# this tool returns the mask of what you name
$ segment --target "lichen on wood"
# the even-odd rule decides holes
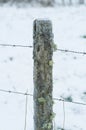
[[[50,20],[36,20],[34,21],[33,34],[33,44],[34,48],[33,50],[34,68],[34,74],[33,72],[34,80],[34,130],[53,130],[53,125],[51,116],[53,115],[53,103],[52,94],[53,88],[52,73],[53,65],[51,65],[51,61],[53,62],[52,58],[53,52],[53,39],[52,28],[52,24]],[[47,127],[42,127],[45,126]]]

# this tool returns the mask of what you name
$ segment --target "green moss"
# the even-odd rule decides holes
[[[56,114],[56,113],[53,112],[51,116],[50,117],[51,121],[52,120],[55,118]]]
[[[50,60],[49,62],[49,66],[53,66],[53,60]]]
[[[52,48],[53,46],[53,50],[54,52],[57,51],[57,46],[54,42]]]
[[[39,99],[38,97],[38,102],[41,103],[45,103],[46,102],[45,98],[41,97]]]
[[[51,129],[52,127],[52,123],[46,123],[43,125],[43,129]]]

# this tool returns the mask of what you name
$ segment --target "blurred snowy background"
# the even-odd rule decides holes
[[[38,18],[43,18],[43,19],[47,18],[51,20],[53,25],[54,41],[57,46],[62,49],[67,49],[77,51],[82,51],[86,52],[86,0],[46,0],[10,0],[12,1],[4,0],[0,0],[1,4],[0,7],[0,44],[11,44],[29,46],[29,45],[33,46],[33,21]],[[75,101],[79,102],[86,103],[86,68],[85,70],[86,64],[86,55],[82,55],[70,53],[67,53],[56,51],[53,56],[54,63],[53,72],[53,97],[61,98],[67,101]],[[28,93],[33,94],[33,88],[34,90],[33,81],[33,48],[26,48],[6,47],[0,46],[0,89],[9,90],[16,92],[18,91],[25,93],[28,88]],[[24,130],[25,118],[25,108],[26,96],[9,93],[0,92],[0,130]],[[86,130],[86,124],[85,126],[86,116],[86,106],[82,105],[78,105],[70,103],[65,103],[65,126],[64,130]],[[64,119],[63,102],[55,101],[54,108],[54,112],[57,114],[54,120],[54,124],[55,130],[63,130],[63,123]],[[27,126],[26,130],[33,130],[33,97],[28,96],[27,121]]]

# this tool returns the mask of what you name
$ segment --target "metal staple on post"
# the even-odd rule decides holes
[[[53,67],[52,62],[53,48],[52,50],[53,38],[52,29],[52,25],[51,21],[47,20],[35,20],[34,23],[33,37],[34,43],[33,53],[34,65],[34,98],[34,130],[53,130],[53,106],[52,91],[53,87],[52,78],[52,69]]]

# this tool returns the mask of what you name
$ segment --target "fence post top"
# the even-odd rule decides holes
[[[33,37],[36,36],[41,35],[45,35],[47,38],[47,34],[49,38],[50,36],[50,38],[53,37],[52,28],[52,24],[51,20],[47,19],[35,19],[33,23],[33,31],[34,31],[33,35],[34,33]]]
[[[43,19],[39,18],[40,19],[36,19],[34,20],[35,24],[37,22],[41,23],[39,22],[43,23],[42,22],[46,23],[50,23],[51,24],[52,23],[51,20],[50,20],[47,18]]]

